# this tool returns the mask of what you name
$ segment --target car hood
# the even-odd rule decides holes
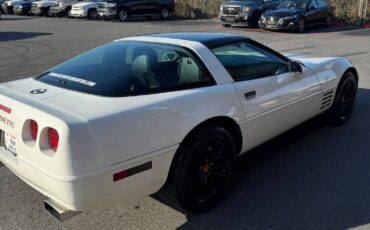
[[[83,7],[90,6],[96,6],[96,2],[82,2],[84,3],[79,3],[72,5],[75,6]]]
[[[15,4],[16,5],[26,6],[30,6],[33,4],[30,2],[24,2],[20,1]]]
[[[303,9],[296,9],[280,8],[281,9],[269,10],[264,13],[265,18],[266,17],[272,17],[270,16],[277,17],[285,17],[297,14],[301,14],[305,12],[304,11]]]
[[[229,1],[231,2],[227,2],[223,3],[223,6],[245,6],[253,8],[256,8],[261,7],[261,3],[260,2],[252,1]]]
[[[8,6],[17,4],[23,2],[20,0],[14,0],[10,1],[4,1],[4,4],[8,5]]]

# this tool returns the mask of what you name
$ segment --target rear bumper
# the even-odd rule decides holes
[[[253,19],[251,14],[243,14],[236,16],[220,15],[219,18],[221,22],[221,23],[226,24],[235,24],[246,25],[250,25]]]
[[[19,156],[15,157],[2,148],[0,148],[0,161],[22,180],[35,189],[64,207],[74,211],[82,211],[111,206],[118,203],[133,201],[154,193],[158,191],[165,183],[173,157],[178,146],[173,146],[166,149],[111,166],[111,167],[87,174],[75,176],[52,176],[42,171]],[[113,181],[113,174],[148,162],[152,162],[152,168],[116,182]]]
[[[100,17],[105,18],[109,18],[111,19],[116,18],[117,14],[117,10],[115,9],[108,9],[106,10],[98,9],[97,12],[99,16]]]

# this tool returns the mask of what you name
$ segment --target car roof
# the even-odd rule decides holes
[[[230,42],[244,40],[247,38],[245,37],[240,35],[225,33],[217,33],[195,32],[176,32],[174,33],[162,33],[146,35],[146,37],[151,37],[166,38],[182,40],[199,42],[208,47]]]

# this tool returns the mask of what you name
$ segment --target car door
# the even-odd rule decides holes
[[[246,119],[249,137],[249,142],[251,149],[308,119],[320,113],[320,108],[322,100],[320,84],[316,76],[311,70],[304,67],[302,73],[293,72],[289,70],[289,59],[267,48],[260,44],[250,40],[231,43],[211,49],[228,71],[235,82],[234,84],[243,106]]]
[[[307,25],[311,25],[319,23],[320,19],[320,10],[318,6],[317,0],[311,0],[308,5],[307,7],[306,18],[306,23]]]
[[[120,0],[122,6],[125,6],[128,10],[131,15],[137,15],[141,14],[142,8],[143,6],[141,0]]]
[[[143,15],[150,14],[154,14],[155,8],[155,4],[156,6],[155,0],[140,0],[140,12],[139,14]]]

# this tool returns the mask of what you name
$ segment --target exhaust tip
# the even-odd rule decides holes
[[[48,212],[55,218],[59,221],[62,222],[71,218],[81,213],[81,212],[72,211],[65,208],[58,204],[54,201],[50,199],[44,201],[44,207],[47,212]]]

